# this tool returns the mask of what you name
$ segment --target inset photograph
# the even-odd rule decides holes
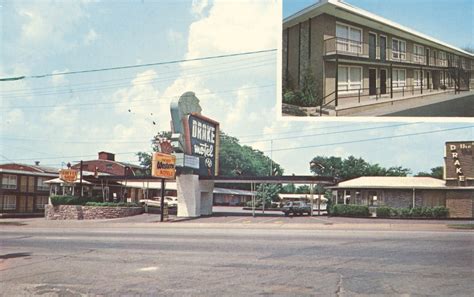
[[[474,83],[473,2],[438,0],[435,6],[422,1],[399,1],[395,2],[377,1],[356,1],[321,0],[316,3],[312,1],[295,1],[283,0],[282,71],[282,115],[286,117],[297,116],[324,117],[348,116],[353,117],[365,116],[370,117],[386,116],[393,117],[474,117]],[[445,12],[441,7],[449,8],[449,13]]]

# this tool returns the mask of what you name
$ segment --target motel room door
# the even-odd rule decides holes
[[[369,69],[369,95],[376,95],[377,92],[376,87],[376,69]]]
[[[381,69],[380,72],[380,94],[386,94],[386,71],[385,69]]]
[[[375,60],[376,58],[376,35],[372,33],[369,33],[369,59]]]

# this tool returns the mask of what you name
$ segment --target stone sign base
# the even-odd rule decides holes
[[[48,220],[82,220],[103,219],[107,219],[118,218],[136,215],[143,213],[144,211],[142,207],[106,207],[92,206],[70,205],[62,205],[56,206],[50,205],[46,205],[45,210],[45,218]]]
[[[213,199],[214,181],[204,180],[199,181],[199,175],[187,174],[183,174],[176,176],[177,187],[178,209],[177,217],[198,217],[202,215],[211,215],[212,211]]]

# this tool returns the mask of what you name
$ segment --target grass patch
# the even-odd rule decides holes
[[[451,224],[453,225],[448,225],[449,228],[459,229],[463,229],[474,230],[474,224]]]
[[[18,222],[0,222],[0,225],[5,225],[20,226],[27,225],[26,223]]]

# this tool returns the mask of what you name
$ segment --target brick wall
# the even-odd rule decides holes
[[[107,219],[118,218],[136,215],[143,213],[143,207],[104,207],[88,206],[66,205],[53,206],[51,205],[46,205],[45,212],[45,218],[48,220],[78,220],[103,219]]]
[[[454,218],[474,218],[474,195],[473,191],[448,191],[446,198],[446,206],[449,210],[449,217]]]

